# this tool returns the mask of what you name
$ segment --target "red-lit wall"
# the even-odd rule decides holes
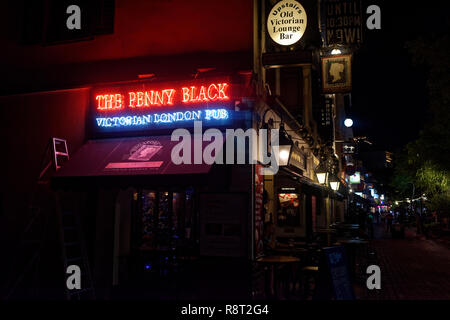
[[[0,52],[0,66],[2,73],[0,80],[0,108],[2,152],[1,160],[2,180],[0,191],[0,251],[5,256],[14,255],[20,236],[31,216],[30,205],[40,205],[53,224],[56,220],[54,195],[49,188],[41,185],[34,189],[41,166],[42,157],[50,137],[67,138],[70,153],[75,152],[85,141],[86,114],[89,103],[89,89],[72,89],[79,87],[86,87],[105,82],[132,80],[138,79],[138,75],[155,72],[159,76],[189,76],[199,67],[219,67],[226,71],[251,69],[253,0],[116,0],[114,34],[96,36],[93,40],[46,46],[40,45],[21,45],[19,40],[24,6],[28,1],[11,0],[0,3],[0,39],[2,46]],[[46,273],[55,275],[54,284],[64,283],[56,277],[61,274],[57,226],[50,224],[47,241],[55,244],[47,248],[48,259],[41,263],[51,269]],[[5,263],[0,265],[0,285],[10,277]],[[52,287],[46,279],[45,286]]]
[[[96,36],[94,40],[76,42],[62,45],[40,46],[42,45],[22,46],[17,43],[20,27],[20,1],[11,1],[0,6],[2,13],[9,12],[0,23],[0,36],[3,42],[0,58],[3,63],[22,68],[33,68],[37,65],[49,65],[130,58],[132,57],[168,55],[197,52],[219,52],[246,51],[252,49],[252,0],[170,0],[116,0],[115,13],[115,29],[114,34]]]
[[[89,89],[80,89],[58,92],[51,92],[4,96],[0,98],[0,118],[2,122],[0,129],[0,136],[2,141],[0,162],[2,170],[0,188],[0,251],[3,256],[8,258],[2,260],[0,267],[0,288],[10,288],[11,281],[15,281],[24,270],[25,264],[15,265],[11,264],[22,259],[29,259],[20,241],[24,239],[32,239],[39,240],[41,236],[45,242],[41,257],[40,267],[43,275],[54,275],[49,278],[46,276],[38,279],[48,288],[58,288],[52,291],[57,299],[61,281],[60,277],[62,268],[58,234],[55,197],[48,184],[41,185],[37,183],[45,150],[50,137],[58,137],[67,139],[69,149],[69,153],[73,153],[84,141],[85,135],[85,119],[89,96]],[[24,297],[29,284],[26,279],[14,293]],[[29,232],[24,234],[27,225],[33,221]],[[45,218],[49,222],[45,228]],[[36,219],[32,219],[37,212]]]
[[[66,138],[69,146],[69,152],[77,149],[84,142],[85,134],[85,120],[89,98],[89,88],[57,92],[29,94],[23,95],[16,95],[0,97],[0,112],[1,118],[5,125],[0,126],[2,141],[2,155],[1,160],[3,171],[2,176],[4,181],[8,181],[8,184],[1,184],[1,190],[5,192],[30,190],[39,174],[43,154],[50,137]]]

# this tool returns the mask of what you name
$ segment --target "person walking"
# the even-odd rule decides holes
[[[367,222],[369,238],[372,239],[374,238],[374,217],[372,213],[370,212],[368,215]]]
[[[386,223],[387,221],[386,228],[386,232],[392,232],[392,228],[393,218],[394,218],[391,212],[387,212],[389,213],[386,216]]]

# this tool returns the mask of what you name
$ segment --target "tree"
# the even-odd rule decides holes
[[[437,211],[440,216],[448,216],[450,207],[450,124],[450,80],[449,76],[450,68],[450,41],[447,35],[439,38],[429,39],[420,39],[406,43],[407,47],[412,56],[413,62],[417,65],[426,66],[428,71],[427,81],[429,102],[428,109],[431,116],[419,134],[419,138],[407,144],[402,153],[398,154],[392,181],[392,185],[397,192],[396,196],[404,198],[408,189],[411,190],[411,184],[417,187],[417,195],[425,193],[427,197],[427,203],[430,209]]]

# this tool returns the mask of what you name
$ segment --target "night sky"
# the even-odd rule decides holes
[[[376,149],[393,151],[397,150],[410,141],[415,139],[427,118],[427,99],[426,72],[425,67],[412,66],[411,57],[404,47],[406,41],[415,39],[419,37],[429,38],[435,35],[447,33],[450,28],[448,24],[449,2],[432,1],[418,5],[414,2],[396,1],[372,1],[362,6],[366,9],[369,4],[378,4],[381,9],[381,30],[366,30],[365,34],[364,45],[355,55],[353,67],[353,90],[352,95],[353,101],[352,116],[354,120],[354,136],[368,136],[369,140],[374,143]]]

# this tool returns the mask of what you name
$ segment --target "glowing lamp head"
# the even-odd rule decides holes
[[[330,183],[330,187],[335,191],[337,191],[339,188],[340,182],[338,181],[331,181]]]
[[[319,184],[326,184],[328,176],[328,172],[327,167],[323,161],[315,170],[315,171]]]
[[[316,173],[318,181],[320,184],[324,184],[326,183],[327,175],[328,175],[327,172],[319,172],[317,173]]]
[[[339,190],[340,182],[339,178],[335,175],[337,174],[331,174],[330,177],[330,186],[332,190],[337,191]]]
[[[279,165],[282,166],[287,166],[288,164],[293,145],[293,143],[289,136],[287,134],[284,128],[284,124],[281,124],[280,127],[279,151]]]
[[[349,118],[347,118],[346,120],[345,118],[344,125],[348,128],[349,128],[353,126],[353,120]]]
[[[289,159],[289,154],[290,156],[289,150],[288,150],[285,148],[284,148],[280,150],[280,163],[287,163]]]
[[[332,55],[338,55],[342,53],[341,50],[337,49],[333,49],[331,52]]]

